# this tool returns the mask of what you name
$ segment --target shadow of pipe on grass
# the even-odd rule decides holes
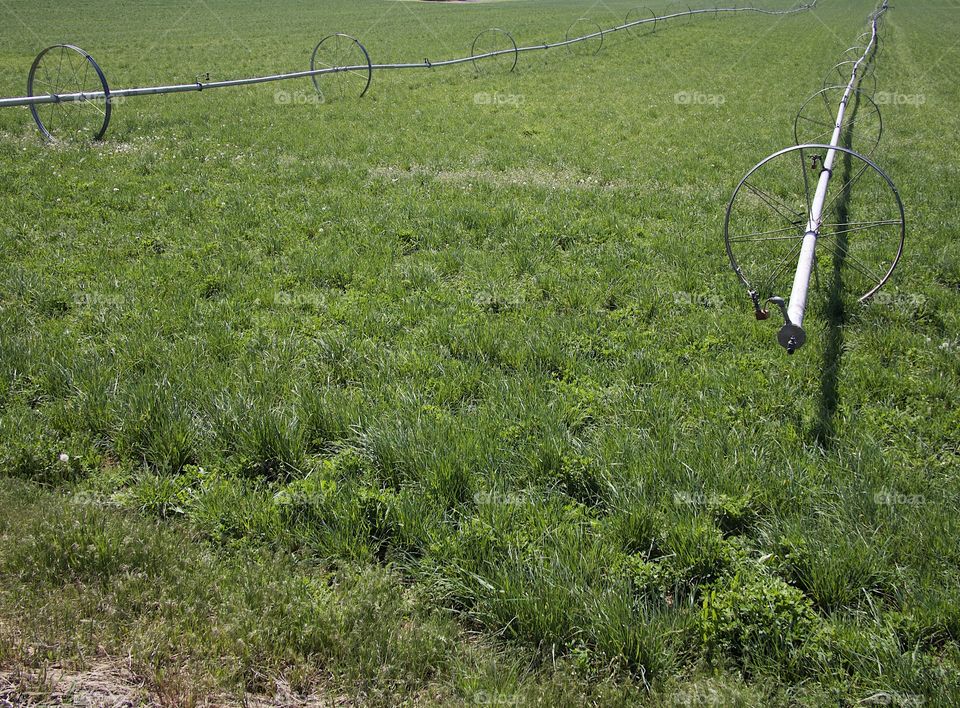
[[[843,332],[848,316],[843,297],[843,272],[849,240],[848,233],[838,233],[832,245],[832,264],[825,308],[826,338],[823,353],[818,409],[812,432],[813,440],[822,448],[830,448],[836,441],[836,415],[840,400],[839,391],[839,380],[843,356]],[[839,176],[844,187],[836,202],[836,224],[847,223],[849,216],[849,204],[852,186],[850,178],[853,157],[845,151],[842,155],[842,170]],[[852,149],[853,127],[859,105],[859,94],[853,93],[852,112],[848,126],[841,138],[840,145]]]

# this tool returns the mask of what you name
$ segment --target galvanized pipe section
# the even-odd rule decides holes
[[[814,197],[811,203],[808,221],[799,256],[798,263],[786,312],[786,322],[777,337],[790,354],[804,343],[805,335],[802,326],[805,312],[817,241],[823,221],[823,212],[838,150],[831,149],[826,152]],[[888,6],[888,0],[883,0],[882,6],[871,16],[871,39],[862,56],[854,63],[852,74],[840,103],[833,133],[829,144],[833,149],[838,146],[842,137],[845,114],[859,78],[861,69],[869,60],[869,56],[877,41],[879,23]]]
[[[698,14],[728,12],[750,12],[772,15],[786,15],[804,11],[815,7],[817,0],[807,4],[803,4],[789,10],[777,11],[751,7],[734,7],[690,10],[659,17],[646,18],[622,24],[609,29],[557,42],[500,50],[478,55],[431,62],[427,58],[423,62],[374,64],[369,67],[375,70],[393,70],[435,68],[458,65],[504,54],[546,50],[571,45],[644,24]],[[230,80],[110,90],[109,98],[140,96],[200,91],[317,76],[345,71],[368,70],[367,64],[342,67],[333,67]],[[101,100],[108,98],[107,92],[97,92],[0,98],[0,108],[77,101]]]

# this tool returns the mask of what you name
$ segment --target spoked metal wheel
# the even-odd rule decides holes
[[[326,69],[335,70],[328,73],[311,77],[318,94],[325,100],[350,96],[364,96],[369,87],[372,79],[372,64],[367,50],[355,37],[341,33],[336,33],[323,38],[316,46],[311,57],[311,71]]]
[[[839,55],[838,61],[859,61],[865,54],[868,49],[864,46],[855,45],[848,48]],[[873,72],[875,64],[871,61],[866,61],[861,65],[864,69],[864,74]]]
[[[601,27],[595,22],[587,18],[579,18],[567,29],[565,40],[570,41],[582,37],[587,37],[580,41],[565,45],[572,53],[584,56],[592,56],[598,54],[604,43],[604,33]]]
[[[747,173],[735,190],[727,209],[724,230],[727,251],[732,267],[757,303],[775,295],[786,298],[789,294],[816,187],[829,146],[804,144],[782,150],[766,158]],[[904,209],[897,189],[887,175],[869,159],[849,149],[836,147],[837,155],[822,217],[816,254],[815,282],[829,279],[846,296],[865,302],[887,282],[902,254],[905,232]]]
[[[36,58],[29,72],[27,91],[28,96],[58,96],[75,95],[72,100],[55,100],[49,103],[30,105],[30,111],[41,133],[49,140],[99,140],[107,130],[111,114],[111,100],[107,82],[99,66],[87,52],[73,45],[59,44],[44,49]]]
[[[857,37],[856,42],[857,45],[867,46],[871,42],[872,36],[872,32],[865,32]],[[874,41],[872,52],[874,59],[880,52],[880,40],[879,35]]]
[[[641,36],[656,32],[657,16],[651,9],[644,7],[637,7],[628,10],[623,24],[628,25],[635,22],[645,21],[641,24],[635,25],[627,28],[627,32],[632,36]]]
[[[846,90],[846,86],[834,86],[823,89],[809,98],[803,105],[795,118],[794,135],[796,144],[818,144],[829,143],[836,126],[836,115]],[[853,91],[850,97],[841,128],[841,145],[868,157],[872,155],[881,139],[883,127],[880,109],[873,99],[859,91]]]
[[[688,2],[674,2],[666,7],[661,16],[680,15],[679,17],[673,17],[669,20],[674,23],[681,22],[687,22],[692,21],[694,15],[689,14],[694,9]]]
[[[515,70],[518,60],[518,47],[512,35],[503,29],[493,28],[482,31],[476,36],[471,47],[471,57],[475,70],[479,73],[509,73]]]
[[[838,85],[847,85],[852,75],[855,61],[840,61],[825,74],[822,84],[822,88]],[[862,93],[872,98],[875,96],[877,88],[877,80],[871,68],[873,63],[862,63],[857,87]]]

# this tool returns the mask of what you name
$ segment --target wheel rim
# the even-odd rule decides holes
[[[905,233],[904,209],[898,191],[888,176],[868,158],[844,147],[804,144],[774,153],[749,171],[737,186],[728,206],[724,223],[724,238],[731,265],[743,284],[761,300],[776,295],[785,296],[789,293],[796,262],[806,229],[810,203],[819,173],[812,165],[822,165],[823,156],[832,148],[839,153],[824,209],[817,249],[817,272],[834,271],[842,278],[843,290],[862,302],[870,298],[888,281],[902,255]]]
[[[325,101],[332,98],[344,98],[351,95],[365,96],[372,80],[372,64],[366,48],[354,37],[341,32],[323,37],[312,52],[310,70],[339,69],[323,75],[312,75],[313,84],[319,96]]]
[[[625,17],[624,24],[628,25],[632,22],[639,21],[643,19],[649,19],[653,21],[651,22],[626,28],[627,32],[632,36],[642,36],[656,32],[657,16],[653,11],[645,7],[636,7],[628,11]]]
[[[479,73],[508,73],[513,72],[518,62],[518,48],[511,34],[499,28],[490,28],[479,33],[471,45],[471,57],[475,70]],[[483,56],[495,52],[499,53],[494,56]]]
[[[840,61],[858,61],[867,54],[867,47],[856,45],[844,50],[840,56]],[[864,76],[873,72],[875,67],[875,63],[871,62],[865,62],[860,66],[864,68]]]
[[[847,60],[839,62],[830,69],[826,74],[822,83],[822,88],[827,88],[837,85],[841,85],[846,86],[850,80],[855,62]],[[863,94],[868,95],[871,99],[875,96],[877,88],[877,80],[875,74],[870,71],[859,75],[857,89]]]
[[[794,138],[796,144],[819,144],[828,143],[836,127],[836,116],[840,102],[845,94],[847,86],[832,86],[821,90],[809,98],[799,110],[794,122]],[[841,128],[842,145],[866,156],[871,156],[880,142],[883,130],[882,116],[879,107],[873,99],[859,91],[852,92]]]
[[[575,54],[585,56],[593,56],[598,54],[603,45],[604,37],[604,33],[602,29],[598,24],[587,18],[579,18],[569,27],[566,33],[566,41],[593,34],[598,34],[598,36],[582,41],[567,45],[568,49]]]
[[[42,135],[50,141],[63,141],[75,139],[100,140],[106,131],[111,117],[111,99],[108,84],[102,71],[92,56],[80,48],[70,44],[59,44],[44,49],[35,59],[28,76],[27,96],[78,94],[99,94],[99,97],[30,105],[30,111]]]

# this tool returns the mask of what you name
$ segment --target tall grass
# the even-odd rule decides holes
[[[910,208],[910,251],[882,303],[842,303],[842,319],[821,290],[811,298],[806,350],[784,360],[769,324],[756,322],[722,252],[721,219],[734,180],[766,153],[789,142],[789,119],[835,55],[853,42],[873,2],[856,0],[777,20],[762,16],[699,20],[631,40],[622,34],[595,60],[555,51],[527,58],[512,76],[474,75],[469,68],[379,75],[365,100],[281,103],[274,90],[313,91],[308,82],[123,102],[105,144],[43,146],[25,126],[23,112],[0,111],[0,157],[8,183],[0,213],[0,474],[136,511],[227,554],[288,553],[336,570],[337,600],[357,581],[363,601],[342,617],[307,601],[321,590],[255,567],[248,587],[240,569],[216,570],[257,600],[228,640],[177,622],[172,608],[138,646],[162,646],[153,669],[174,656],[175,630],[200,632],[205,652],[244,657],[231,682],[254,686],[260,660],[347,672],[365,691],[384,680],[384,700],[417,700],[434,675],[447,675],[454,698],[577,697],[657,701],[856,702],[883,691],[910,701],[949,702],[958,673],[958,405],[960,300],[951,195],[955,161],[942,137],[957,132],[955,56],[941,51],[955,34],[956,14],[927,1],[894,9],[878,67],[883,90],[924,92],[924,110],[898,103],[883,107],[889,130],[878,154]],[[116,86],[163,81],[203,66],[219,78],[299,66],[320,32],[355,31],[378,60],[457,54],[485,27],[505,26],[522,42],[556,37],[585,10],[580,3],[276,3],[270,8],[216,1],[206,8],[226,23],[182,22],[173,29],[164,3],[131,16],[113,2],[101,8],[112,20],[22,3],[11,5],[33,34],[1,22],[0,93],[17,93],[38,44],[71,38],[94,53]],[[125,583],[127,566],[172,583],[172,602],[193,596],[173,578],[185,565],[168,554],[144,559],[101,521],[68,515],[16,554],[9,577],[38,562],[18,587],[49,586],[61,572],[78,583]],[[511,662],[458,654],[450,614],[474,635],[510,648]],[[424,624],[446,629],[407,636],[398,604],[406,592],[423,595]],[[302,637],[266,603],[270,592],[291,603],[296,622],[319,622]],[[588,13],[605,25],[620,21],[632,3],[611,0]],[[723,105],[682,105],[680,91],[724,95]],[[527,685],[527,668],[538,661],[559,669]],[[494,92],[517,99],[501,106],[478,100]],[[374,624],[382,601],[389,628]],[[473,660],[470,676],[449,678]],[[255,614],[269,614],[260,636]]]

